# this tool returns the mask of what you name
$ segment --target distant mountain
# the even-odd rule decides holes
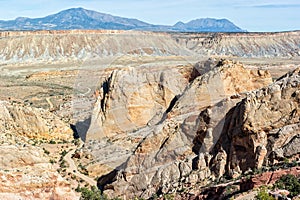
[[[72,8],[52,15],[47,16],[43,18],[29,18],[19,17],[14,20],[10,20],[6,21],[0,20],[0,30],[59,30],[82,29],[104,29],[127,30],[135,30],[158,31],[194,32],[246,32],[226,19],[213,19],[209,18],[205,19],[199,19],[193,20],[187,23],[179,22],[173,26],[157,25],[150,24],[136,19],[125,18],[97,12],[96,11],[88,10],[81,8]]]
[[[227,19],[218,19],[207,18],[203,19],[199,19],[193,20],[187,23],[179,22],[174,25],[174,30],[178,30],[179,31],[184,30],[188,32],[245,32],[245,31],[238,27]]]

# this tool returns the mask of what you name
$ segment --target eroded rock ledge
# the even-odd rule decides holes
[[[264,87],[272,83],[271,75],[266,71],[245,69],[242,64],[226,60],[222,60],[210,71],[197,77],[184,88],[173,105],[168,111],[159,115],[162,119],[153,124],[145,121],[146,126],[142,126],[134,130],[128,130],[116,135],[107,135],[99,141],[93,136],[86,144],[86,151],[93,155],[94,159],[91,169],[95,176],[102,176],[98,181],[99,186],[109,196],[117,196],[127,198],[138,196],[149,199],[154,193],[165,193],[178,190],[185,183],[195,184],[200,182],[204,185],[228,172],[227,167],[227,154],[225,150],[215,153],[218,146],[218,140],[224,136],[223,130],[227,129],[228,119],[228,113],[246,96],[246,92]],[[95,107],[94,117],[99,119],[99,114],[103,117],[103,108]],[[143,112],[158,113],[159,109],[145,106]],[[133,80],[141,74],[125,71],[124,74],[129,74],[128,79]],[[144,92],[140,92],[138,97],[142,99],[153,97]],[[118,82],[113,82],[111,94],[119,89]],[[118,98],[107,98],[111,103],[120,102],[119,95]],[[147,84],[151,92],[159,83],[154,84]],[[124,94],[122,101],[127,102],[129,97]],[[177,80],[165,79],[172,85]],[[105,112],[114,107],[107,106]],[[124,80],[122,87],[127,88]],[[101,127],[109,126],[99,123]],[[142,119],[144,114],[137,115]],[[103,122],[108,119],[106,114]],[[92,135],[98,135],[96,130]],[[110,127],[115,128],[113,122]],[[168,108],[167,103],[163,110]],[[146,88],[140,87],[142,91]],[[100,172],[95,175],[95,171]],[[158,79],[150,79],[155,81]]]
[[[68,124],[65,123],[56,116],[47,110],[29,107],[30,106],[13,105],[8,102],[0,101],[0,128],[1,134],[11,134],[28,137],[29,138],[51,140],[51,139],[60,140],[72,140],[73,136],[73,132]]]

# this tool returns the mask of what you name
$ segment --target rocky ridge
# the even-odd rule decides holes
[[[202,103],[203,108],[198,110],[199,115],[188,115],[177,117],[172,117],[158,124],[151,131],[138,145],[133,153],[126,162],[110,175],[113,181],[108,183],[105,178],[101,178],[97,181],[106,194],[116,196],[121,195],[125,198],[136,196],[148,198],[154,193],[163,193],[174,192],[182,186],[182,182],[190,184],[201,184],[205,185],[212,180],[217,180],[225,176],[236,178],[246,171],[277,163],[287,158],[296,159],[299,155],[298,141],[299,133],[298,129],[299,119],[298,112],[299,100],[298,96],[299,84],[299,68],[278,80],[269,86],[247,93],[235,92],[228,94],[229,98],[220,97],[220,103],[210,105]],[[268,85],[268,81],[259,86]]]
[[[0,62],[4,65],[20,63],[23,65],[31,65],[41,63],[62,63],[74,61],[83,61],[87,59],[97,59],[118,56],[130,55],[135,56],[193,56],[197,55],[201,57],[214,56],[231,56],[251,58],[270,58],[277,57],[284,58],[299,57],[299,31],[278,33],[184,33],[161,33],[115,30],[67,30],[65,31],[28,31],[12,32],[6,31],[0,32],[1,39],[0,44],[1,49],[0,54]]]
[[[299,69],[298,69],[267,87],[248,93],[245,98],[240,98],[236,101],[240,103],[230,105],[222,103],[218,104],[211,108],[204,110],[200,115],[200,119],[202,125],[198,128],[197,135],[194,139],[194,151],[198,155],[196,159],[197,163],[197,167],[200,171],[209,169],[215,177],[219,178],[225,175],[235,178],[250,169],[250,170],[279,162],[285,157],[291,158],[298,155],[297,148],[290,149],[289,153],[280,156],[275,153],[287,151],[287,146],[295,145],[294,141],[298,137],[297,126],[298,117],[292,113],[296,112],[298,103],[297,97],[291,94],[296,94],[298,89]],[[214,139],[216,145],[212,148],[209,142],[205,139],[210,132],[215,137],[214,133],[218,133]],[[227,109],[226,114],[216,118],[213,114],[215,109]],[[207,151],[203,151],[203,148],[207,149],[207,144],[211,147]],[[221,128],[217,124],[224,124]],[[209,160],[203,162],[204,158]]]
[[[115,31],[77,30],[72,30],[70,31],[55,31],[1,32],[1,36],[0,47],[2,47],[0,53],[0,62],[3,64],[8,64],[23,63],[21,65],[41,63],[63,63],[73,61],[82,61],[86,59],[90,59],[129,55],[148,55],[154,56],[183,55],[191,55],[190,51],[179,46],[168,34],[162,33],[156,33],[132,31]]]
[[[199,33],[190,34],[184,33],[175,33],[171,35],[178,43],[187,48],[202,55],[209,55],[213,56],[217,55],[226,56],[242,57],[247,58],[260,58],[285,57],[289,58],[294,57],[298,57],[300,54],[300,47],[298,37],[299,39],[300,32],[296,31],[294,32],[264,33],[234,33],[230,34],[222,33],[211,33],[207,34]]]
[[[67,200],[80,199],[71,188],[69,182],[62,178],[62,177],[49,162],[47,158],[44,155],[42,149],[29,145],[26,146],[23,142],[22,146],[7,144],[1,144],[0,150],[2,159],[0,165],[0,195],[2,199],[12,200],[21,199],[29,199],[33,200],[44,199],[62,199]]]
[[[178,96],[173,106],[169,107],[163,115],[160,121],[153,125],[149,124],[147,127],[114,137],[107,135],[107,144],[103,139],[100,146],[97,140],[87,141],[87,149],[92,149],[92,151],[86,150],[94,156],[96,162],[101,160],[101,163],[96,164],[90,169],[95,169],[94,166],[98,166],[99,175],[105,171],[110,172],[107,176],[103,176],[98,181],[98,185],[110,196],[119,196],[130,198],[137,196],[148,198],[155,193],[165,193],[170,192],[180,186],[180,180],[185,180],[191,183],[201,182],[205,183],[205,179],[212,174],[209,168],[205,166],[205,158],[198,159],[198,163],[193,145],[198,127],[202,125],[200,122],[201,118],[201,110],[213,105],[225,98],[230,101],[232,106],[239,102],[234,97],[232,101],[230,96],[260,88],[271,83],[271,77],[269,73],[264,71],[252,71],[244,69],[242,65],[228,61],[221,61],[212,71],[195,78],[187,86],[182,94]],[[221,106],[226,103],[218,104],[220,108],[218,114],[216,114],[216,121],[230,109],[230,107],[224,110]],[[211,136],[206,138],[207,146],[205,152],[214,147],[213,145],[209,148],[212,139]],[[112,161],[105,159],[105,154],[111,152],[111,156],[119,159]],[[197,168],[196,164],[199,168],[203,164],[203,171],[199,174],[192,171]],[[242,82],[238,82],[238,77],[247,77]],[[140,95],[147,95],[147,93],[140,93]],[[145,109],[153,110],[153,107]],[[96,108],[96,114],[100,109]],[[195,108],[195,101],[198,106]],[[114,86],[111,88],[116,88],[119,86]],[[257,82],[258,78],[262,81]],[[112,97],[111,101],[116,100]],[[93,116],[97,118],[97,114]],[[97,133],[101,134],[101,130]]]
[[[1,134],[11,134],[34,139],[39,139],[52,140],[50,139],[59,140],[72,140],[73,136],[73,132],[70,127],[56,116],[48,111],[43,109],[33,108],[28,106],[16,105],[12,105],[8,102],[0,101],[0,126]]]

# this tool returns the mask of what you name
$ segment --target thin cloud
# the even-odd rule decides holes
[[[300,4],[267,4],[263,5],[255,5],[251,7],[258,8],[271,8],[269,9],[276,8],[291,8],[300,7]]]

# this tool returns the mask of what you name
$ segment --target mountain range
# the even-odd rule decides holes
[[[81,8],[73,8],[64,10],[58,13],[41,18],[33,18],[19,17],[14,20],[7,20],[9,21],[0,20],[0,30],[62,30],[85,29],[96,29],[94,30],[102,29],[125,30],[159,31],[188,32],[244,32],[246,31],[240,28],[230,21],[226,19],[216,19],[210,18],[196,19],[186,23],[178,22],[174,26],[162,25],[156,25],[144,22],[136,19],[124,18]]]

